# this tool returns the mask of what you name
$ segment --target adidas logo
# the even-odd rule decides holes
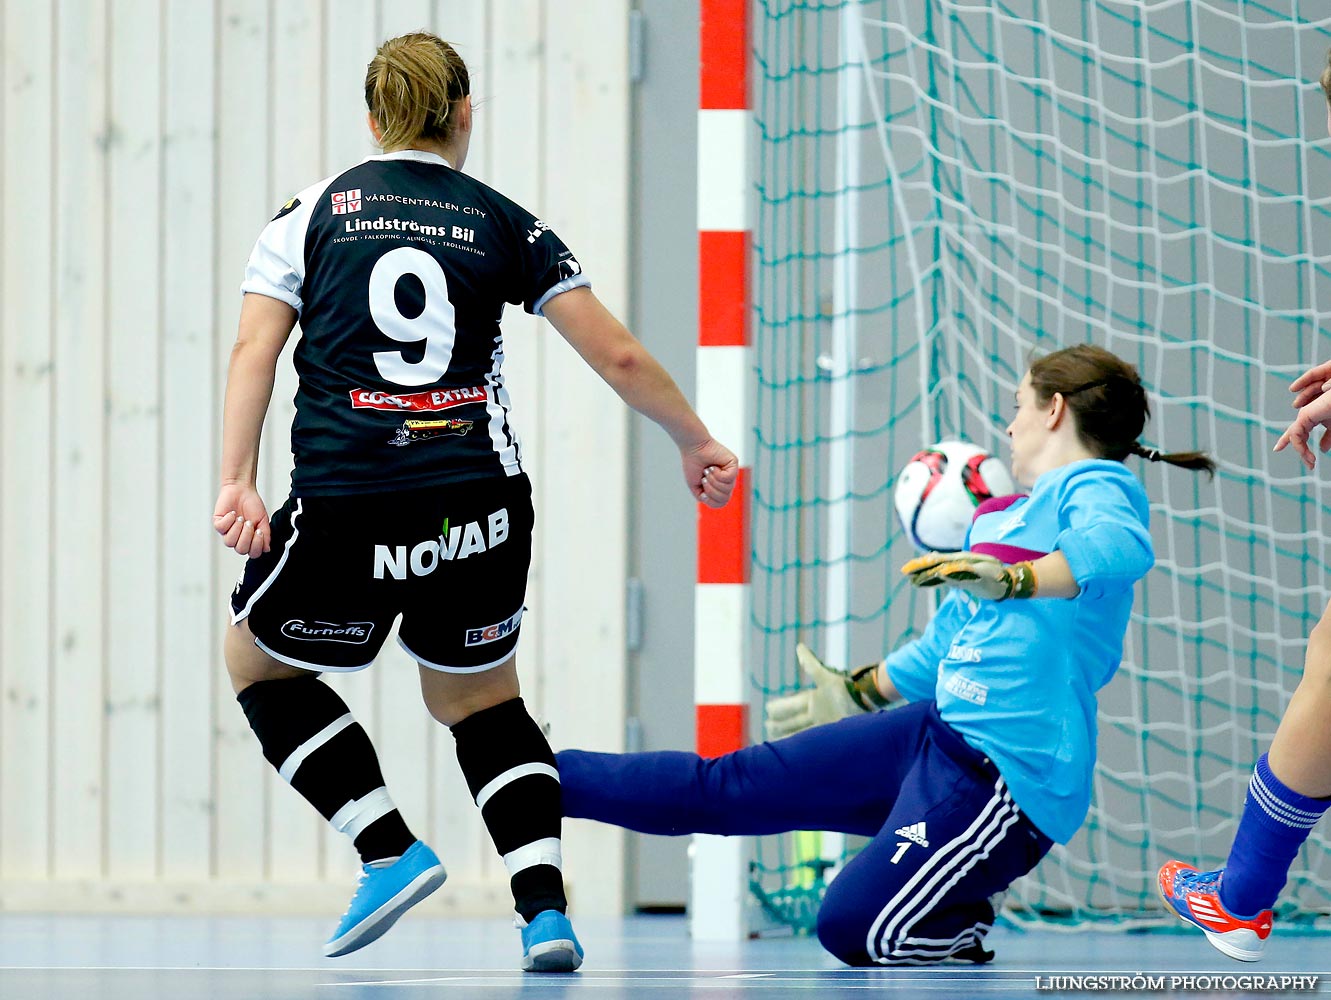
[[[900,828],[895,831],[896,835],[907,839],[922,847],[928,848],[929,844],[927,838],[926,825],[923,821]]]

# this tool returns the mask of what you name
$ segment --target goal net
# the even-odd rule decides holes
[[[1307,635],[1327,600],[1329,471],[1306,474],[1294,454],[1270,451],[1292,414],[1288,382],[1311,363],[1331,357],[1331,338],[1321,332],[1331,309],[1331,171],[1325,102],[1316,83],[1331,45],[1331,12],[1321,0],[880,0],[844,4],[766,0],[755,23],[758,217],[754,235],[757,381],[753,577],[755,699],[798,687],[792,646],[801,639],[838,665],[868,664],[921,629],[931,602],[903,587],[898,567],[912,555],[891,510],[891,477],[916,450],[941,437],[963,437],[1004,456],[1014,390],[1031,351],[1093,341],[1134,362],[1147,382],[1154,410],[1143,441],[1164,450],[1209,449],[1220,464],[1216,479],[1129,459],[1148,489],[1158,564],[1139,587],[1121,671],[1102,693],[1092,813],[1073,843],[1056,849],[1009,897],[1010,919],[1125,924],[1162,918],[1153,875],[1167,857],[1223,864],[1255,759],[1264,751],[1300,676]],[[824,882],[855,844],[812,833],[759,841],[752,886],[766,908],[785,922],[807,927]],[[1311,923],[1331,909],[1331,826],[1323,822],[1303,849],[1278,907],[1285,918]]]

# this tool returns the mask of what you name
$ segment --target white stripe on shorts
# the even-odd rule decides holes
[[[328,666],[310,661],[305,661],[283,654],[272,649],[256,637],[255,646],[274,659],[291,666],[316,672],[350,673],[362,670],[371,665],[372,661],[357,666],[345,667]]]
[[[289,783],[301,765],[312,753],[350,725],[356,723],[353,714],[347,712],[296,748],[282,764],[278,774]]]
[[[544,838],[518,848],[502,857],[510,878],[522,870],[538,865],[549,864],[562,871],[562,851],[560,838]]]
[[[300,533],[296,523],[303,509],[302,499],[297,498],[295,509],[292,514],[291,523],[292,533],[285,543],[283,552],[272,572],[256,589],[240,612],[233,613],[231,622],[233,626],[248,616],[257,600],[274,582],[284,566],[290,553],[292,546]]]
[[[453,674],[469,674],[483,672],[494,668],[504,663],[514,656],[516,651],[516,643],[513,650],[501,658],[482,665],[465,667],[446,666],[432,662],[423,658],[410,649],[400,637],[396,638],[400,647],[413,659],[417,661],[420,665],[436,671]]]
[[[527,776],[541,774],[549,776],[558,782],[559,778],[557,770],[553,766],[537,762],[531,762],[516,766],[504,772],[489,782],[477,793],[476,804],[478,808],[483,808],[490,798],[505,786],[514,781]]]

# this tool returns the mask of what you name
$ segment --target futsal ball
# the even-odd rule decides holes
[[[897,476],[894,492],[894,503],[902,528],[914,546],[919,550],[952,551],[961,549],[978,505],[991,497],[1009,495],[1017,491],[1010,474],[1003,462],[976,445],[956,440],[937,442],[914,455]]]

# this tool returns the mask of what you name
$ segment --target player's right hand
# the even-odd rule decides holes
[[[214,511],[213,524],[225,545],[252,559],[271,550],[271,530],[265,505],[254,486],[239,484],[226,484],[221,488]]]
[[[709,438],[702,444],[695,447],[681,447],[681,456],[686,484],[696,500],[711,508],[723,508],[728,501],[738,478],[738,461],[734,453],[714,439]]]
[[[796,645],[796,656],[803,675],[815,685],[788,695],[769,699],[765,706],[767,736],[772,739],[779,739],[812,727],[864,712],[864,708],[855,701],[850,690],[853,680],[849,672],[826,666],[804,643]]]

